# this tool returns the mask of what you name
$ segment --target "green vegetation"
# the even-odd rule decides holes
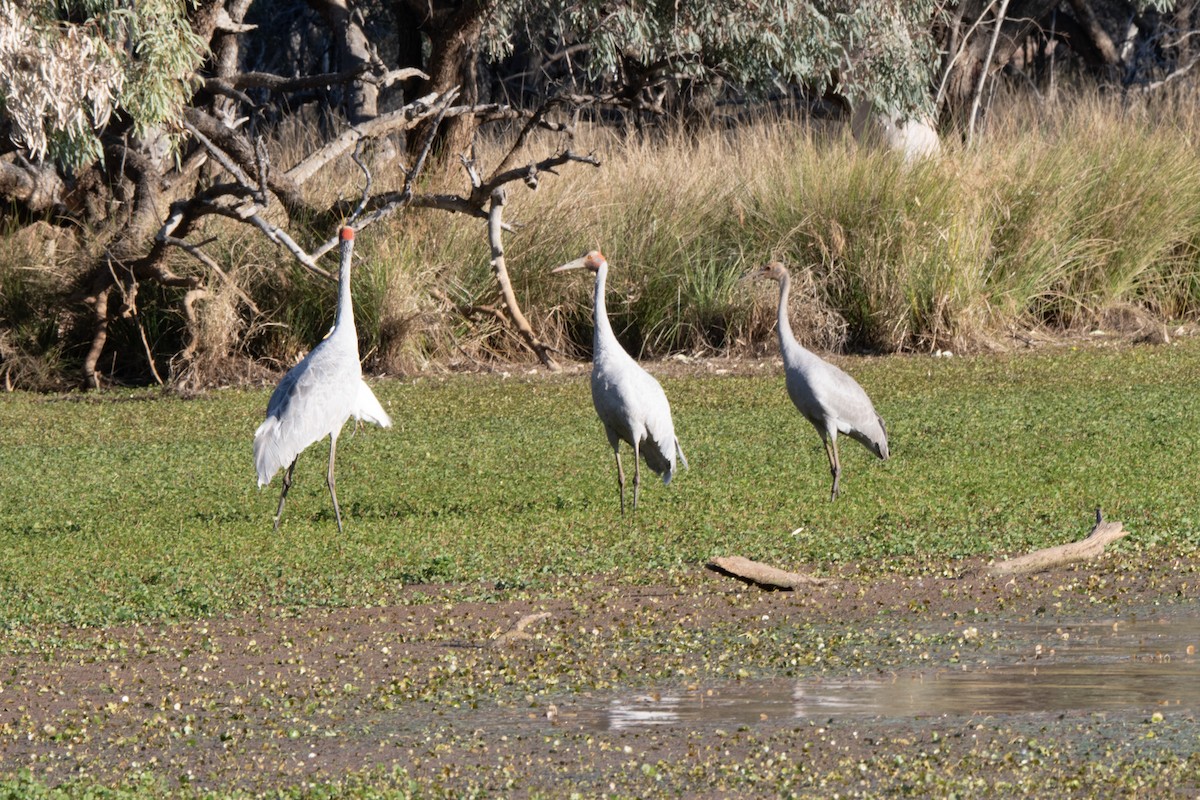
[[[339,448],[339,494],[348,527],[338,537],[323,479],[327,448],[317,444],[302,456],[279,535],[270,528],[280,479],[260,493],[255,488],[249,445],[269,392],[225,391],[188,401],[139,390],[93,397],[8,395],[0,403],[0,581],[5,597],[0,624],[55,622],[90,624],[216,614],[271,605],[386,604],[405,583],[487,581],[502,590],[561,576],[616,570],[633,581],[651,581],[658,570],[696,570],[709,556],[736,553],[785,564],[861,564],[868,572],[952,570],[955,557],[1012,554],[1080,537],[1097,506],[1135,532],[1121,547],[1191,551],[1200,541],[1194,489],[1200,482],[1200,405],[1194,385],[1200,370],[1200,341],[1118,350],[1089,346],[1013,357],[864,359],[849,364],[888,422],[894,458],[881,464],[849,440],[843,446],[843,497],[826,502],[828,474],[818,437],[787,401],[778,367],[766,363],[753,375],[664,377],[691,468],[667,488],[647,479],[637,515],[620,517],[610,451],[594,416],[584,376],[513,378],[470,376],[378,383],[374,390],[397,423],[393,430],[346,431]]]

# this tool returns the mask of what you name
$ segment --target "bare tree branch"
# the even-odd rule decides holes
[[[210,77],[205,80],[204,88],[214,93],[245,97],[245,102],[252,107],[256,104],[243,92],[248,89],[263,89],[279,93],[293,92],[347,83],[356,80],[386,86],[413,78],[428,79],[427,75],[417,68],[403,68],[380,73],[372,72],[369,64],[362,64],[357,67],[343,72],[294,77],[286,77],[269,73],[254,71],[236,74],[230,77]]]
[[[972,101],[969,117],[967,142],[969,146],[973,141],[975,125],[979,110],[982,95],[992,60],[1005,18],[1010,0],[1002,0],[996,13],[994,21],[994,27],[986,55],[983,61],[983,68],[980,73],[979,80]]]
[[[1200,56],[1197,56],[1184,65],[1178,68],[1160,80],[1136,87],[1136,91],[1143,93],[1153,92],[1166,86],[1186,76],[1194,70],[1200,63]]]
[[[254,302],[230,277],[217,263],[214,259],[206,254],[199,245],[194,245],[183,240],[171,236],[163,235],[160,240],[166,244],[180,248],[194,257],[216,274],[228,285],[257,317],[262,313]]]
[[[439,112],[440,96],[431,93],[397,110],[351,127],[291,168],[286,173],[289,178],[299,184],[303,184],[325,166],[355,146],[360,139],[381,137],[392,133],[410,130],[427,117]]]
[[[488,235],[492,256],[491,265],[499,287],[502,299],[526,345],[535,353],[543,364],[552,371],[558,371],[560,368],[550,355],[551,349],[539,339],[521,310],[511,285],[504,256],[501,221],[505,202],[505,194],[503,188],[497,188],[492,192],[489,216]]]
[[[256,164],[257,157],[256,150],[246,137],[230,129],[210,115],[198,109],[190,108],[185,111],[185,124],[190,132],[195,131],[203,135],[206,149],[217,159],[216,150],[224,154],[224,160],[218,159],[224,168],[229,169],[225,161],[233,162],[238,171],[229,170],[235,179],[248,186],[253,186],[247,175],[257,171]],[[301,189],[302,181],[297,180],[288,172],[270,175],[266,186],[257,188],[264,191],[268,190],[280,200],[289,215],[316,216],[319,212],[306,199]],[[260,198],[260,202],[265,202],[265,198]]]
[[[1097,508],[1095,525],[1084,539],[1066,544],[1045,548],[1022,556],[1003,561],[996,562],[983,568],[982,573],[990,575],[1011,575],[1037,572],[1072,563],[1096,558],[1103,554],[1107,545],[1127,535],[1129,531],[1124,528],[1122,522],[1109,522],[1104,520],[1101,509]]]

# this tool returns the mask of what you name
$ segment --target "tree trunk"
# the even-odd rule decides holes
[[[427,17],[423,29],[430,38],[430,60],[426,71],[429,77],[420,90],[422,94],[434,92],[442,93],[456,86],[460,87],[459,102],[466,105],[475,104],[478,100],[477,59],[483,16],[488,7],[486,0],[464,0],[451,14]],[[446,120],[436,135],[433,151],[447,158],[457,154],[469,154],[477,125],[475,116],[463,115]],[[409,153],[415,156],[428,134],[428,125],[435,124],[432,120],[417,128],[409,137]]]
[[[1048,27],[1044,20],[1058,4],[1058,0],[1011,0],[990,63],[985,63],[993,32],[991,21],[994,8],[990,9],[988,0],[969,0],[965,13],[957,23],[958,29],[947,33],[947,42],[957,42],[957,54],[949,54],[953,64],[948,77],[942,105],[938,110],[942,123],[962,127],[968,118],[974,93],[982,72],[994,70],[1007,64],[1017,50],[1031,34]]]
[[[14,154],[7,154],[0,159],[0,198],[22,204],[31,214],[40,215],[51,211],[61,204],[65,189],[63,181],[52,167],[44,165],[36,165],[23,159],[18,160]]]
[[[1121,60],[1116,47],[1111,38],[1100,24],[1091,6],[1087,0],[1070,0],[1070,5],[1078,22],[1087,35],[1091,44],[1095,50],[1095,59],[1105,66],[1116,66]]]
[[[226,9],[230,25],[216,27],[211,40],[213,70],[215,77],[228,79],[238,74],[240,67],[240,43],[242,32],[237,29],[242,26],[245,15],[249,8],[252,0],[231,0]],[[214,100],[213,110],[218,119],[231,121],[236,117],[237,107],[232,98],[219,97]]]
[[[346,0],[308,0],[310,6],[326,21],[336,42],[340,71],[347,71],[371,64],[372,56],[367,37],[361,26],[352,14]],[[378,117],[378,88],[374,83],[355,81],[348,85],[346,100],[347,117],[352,125]]]

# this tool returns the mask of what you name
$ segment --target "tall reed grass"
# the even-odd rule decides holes
[[[942,158],[907,166],[895,156],[787,119],[667,137],[666,141],[624,140],[600,131],[592,143],[605,162],[601,170],[572,169],[513,199],[510,217],[528,223],[509,239],[509,264],[522,299],[541,330],[580,356],[590,347],[590,282],[550,277],[550,267],[591,247],[602,247],[612,264],[608,297],[613,323],[627,346],[642,356],[755,347],[772,339],[775,294],[737,281],[747,268],[771,257],[786,261],[797,278],[790,311],[799,337],[818,349],[912,350],[997,348],[1027,330],[1072,331],[1088,326],[1196,318],[1200,310],[1200,156],[1194,146],[1200,125],[1193,103],[1137,102],[1082,92],[1071,100],[1049,108],[1025,99],[1009,102],[974,149],[948,143]],[[438,260],[463,266],[442,273],[469,302],[490,302],[494,295],[478,222],[440,218]],[[395,229],[404,250],[429,258],[428,229]]]
[[[538,333],[567,353],[586,358],[590,347],[590,280],[550,275],[550,268],[591,248],[603,248],[611,263],[607,305],[620,339],[639,357],[770,347],[776,294],[738,281],[745,269],[772,257],[784,260],[793,271],[792,319],[799,338],[818,349],[910,350],[995,348],[1027,330],[1069,331],[1136,320],[1194,320],[1200,313],[1200,152],[1200,116],[1193,97],[1133,101],[1081,90],[1072,99],[1050,106],[1019,98],[993,110],[989,128],[971,149],[949,142],[942,157],[909,166],[890,154],[785,118],[652,138],[627,137],[602,127],[582,132],[576,148],[592,148],[604,163],[600,170],[573,164],[544,179],[536,192],[514,185],[505,216],[519,227],[506,238],[507,262],[517,294]],[[355,280],[360,335],[369,368],[395,373],[468,359],[530,359],[513,333],[486,312],[467,317],[461,312],[498,303],[482,220],[413,210],[359,236],[360,265]],[[214,222],[225,267],[265,314],[255,319],[228,292],[196,307],[210,328],[200,346],[288,365],[323,335],[332,321],[334,288],[290,265],[285,255],[253,235]],[[0,265],[0,345],[7,365],[23,347],[69,354],[72,344],[29,325],[30,310],[54,293],[27,275],[29,256]],[[356,197],[358,171],[347,166],[324,183],[328,197]],[[273,145],[281,164],[305,139],[304,131],[288,130]],[[484,172],[499,159],[505,142],[483,143],[477,157]],[[161,328],[182,325],[177,312],[166,305]],[[400,180],[384,171],[375,175],[377,189]],[[197,268],[181,259],[178,270]]]

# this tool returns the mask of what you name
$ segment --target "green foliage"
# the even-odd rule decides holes
[[[36,159],[48,156],[74,168],[102,155],[98,135],[117,114],[132,122],[134,133],[141,137],[157,127],[176,124],[194,88],[194,73],[207,53],[207,44],[190,31],[183,0],[153,0],[131,4],[95,0],[71,2],[41,0],[19,7],[6,3],[0,9],[5,21],[0,27],[0,111],[13,127],[12,138]]]
[[[510,52],[517,34],[538,42],[545,34],[566,42],[583,42],[589,46],[586,67],[595,78],[626,69],[630,61],[647,70],[701,78],[717,75],[746,89],[759,90],[794,82],[811,85],[818,94],[828,87],[834,72],[841,72],[841,91],[870,100],[880,108],[910,113],[927,110],[932,48],[929,26],[937,5],[932,2],[898,2],[886,0],[858,3],[831,0],[815,3],[793,0],[747,3],[734,0],[688,0],[684,2],[575,2],[571,0],[509,0],[496,4],[484,34],[487,46],[495,57]]]
[[[316,444],[301,456],[280,533],[271,530],[280,477],[261,493],[256,487],[249,446],[269,390],[221,392],[188,401],[137,391],[90,398],[8,395],[0,403],[0,578],[8,602],[0,612],[0,626],[34,623],[107,624],[158,618],[188,618],[269,606],[358,605],[390,602],[407,582],[497,582],[509,586],[535,585],[549,578],[618,570],[634,582],[662,579],[657,570],[692,570],[712,555],[736,552],[774,563],[861,564],[866,572],[942,570],[948,558],[1019,553],[1077,538],[1097,506],[1135,532],[1121,547],[1193,551],[1200,543],[1194,497],[1200,440],[1180,433],[1198,429],[1200,409],[1192,377],[1200,370],[1200,341],[1167,347],[1067,349],[1018,357],[862,359],[845,364],[874,398],[891,434],[893,460],[880,463],[850,440],[843,441],[843,495],[828,503],[828,472],[819,438],[788,402],[777,368],[767,362],[755,376],[663,378],[691,465],[668,488],[647,476],[638,513],[620,516],[610,453],[591,405],[585,375],[523,381],[481,377],[377,383],[374,390],[397,423],[392,430],[347,430],[338,447],[338,488],[347,530],[337,536],[324,480],[327,446]]]

